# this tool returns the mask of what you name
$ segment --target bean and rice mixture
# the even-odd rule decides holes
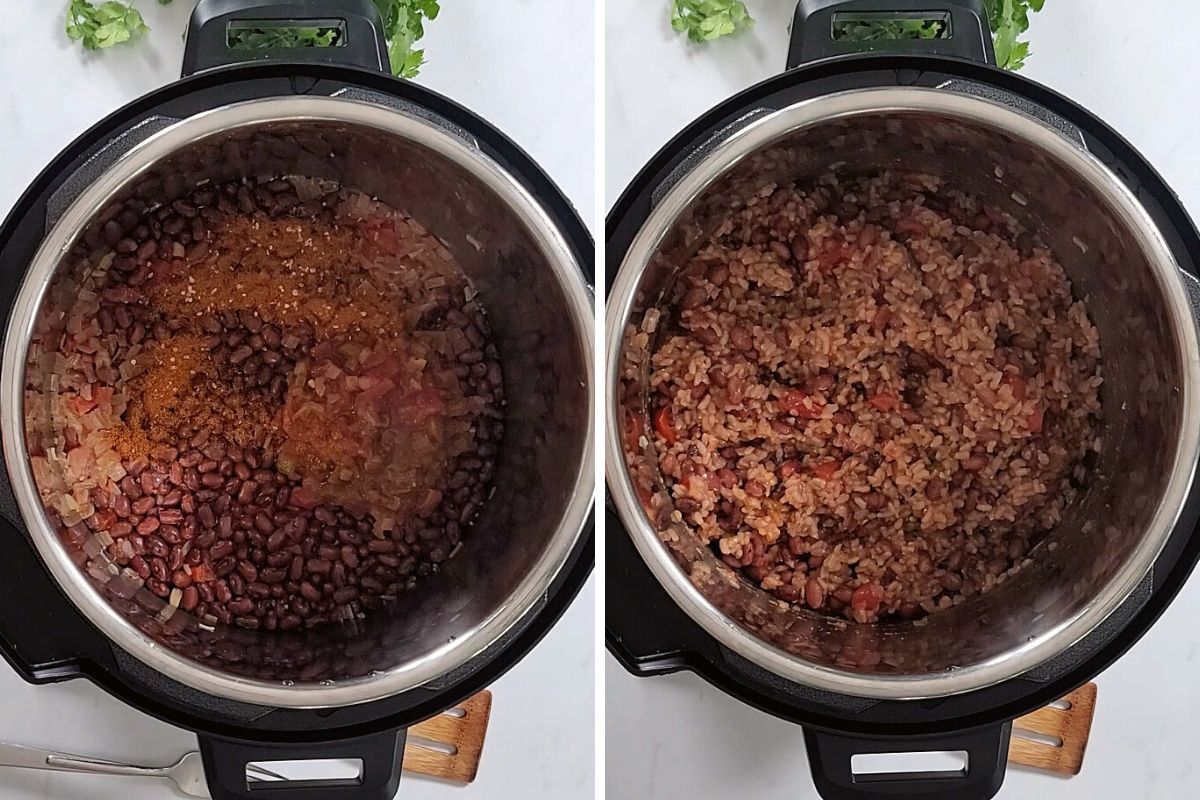
[[[885,174],[840,183],[832,175],[811,185],[770,187],[727,219],[688,263],[671,327],[659,333],[650,359],[650,430],[635,416],[632,437],[652,436],[678,517],[710,541],[725,562],[782,600],[862,622],[915,618],[962,601],[1001,583],[1060,517],[1085,478],[1084,456],[1100,447],[1096,426],[1100,381],[1098,333],[1053,256],[1007,216],[926,176]]]
[[[26,403],[33,469],[43,500],[81,566],[118,596],[157,596],[167,618],[178,609],[199,625],[287,631],[352,620],[387,604],[453,555],[489,490],[502,425],[503,379],[486,318],[468,279],[444,245],[408,216],[353,190],[302,178],[249,180],[185,190],[166,181],[160,202],[134,198],[108,209],[70,255],[87,279],[55,287],[31,344]]]

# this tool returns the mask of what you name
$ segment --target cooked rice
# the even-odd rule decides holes
[[[928,177],[884,174],[841,184],[831,176],[812,186],[780,186],[733,213],[686,266],[671,327],[661,331],[651,359],[651,434],[678,513],[716,548],[725,561],[780,599],[865,622],[930,613],[999,584],[1058,521],[1085,476],[1084,456],[1100,446],[1096,432],[1100,379],[1098,334],[1055,257],[1007,216]]]

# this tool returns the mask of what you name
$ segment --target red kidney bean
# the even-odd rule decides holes
[[[278,567],[269,567],[262,569],[259,573],[259,577],[262,582],[269,584],[277,584],[282,582],[287,574],[285,569]]]
[[[237,571],[245,580],[251,582],[257,580],[258,575],[258,571],[254,564],[247,561],[240,561],[237,566]]]
[[[158,557],[150,558],[149,565],[151,574],[156,580],[163,581],[167,580],[170,573],[166,561]]]
[[[252,613],[255,607],[253,599],[246,597],[240,597],[235,600],[229,601],[228,606],[230,613],[237,615],[244,615]]]

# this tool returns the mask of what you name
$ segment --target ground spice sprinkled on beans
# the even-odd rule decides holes
[[[1096,433],[1100,382],[1098,334],[1054,256],[1003,214],[926,176],[886,174],[842,183],[831,177],[808,186],[775,186],[730,215],[686,266],[672,320],[633,334],[622,373],[634,397],[640,358],[650,357],[651,423],[631,424],[631,445],[650,435],[681,519],[709,540],[722,560],[782,600],[863,622],[934,612],[998,585],[1058,521],[1085,476],[1084,456],[1101,445]]]

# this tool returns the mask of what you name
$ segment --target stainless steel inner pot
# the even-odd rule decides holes
[[[1084,149],[1082,139],[995,100],[945,88],[882,88],[845,91],[746,117],[743,125],[709,143],[656,195],[653,209],[627,253],[607,302],[607,480],[617,509],[640,554],[677,604],[716,639],[739,655],[787,680],[835,692],[872,698],[916,699],[964,692],[1018,676],[1068,648],[1104,621],[1145,578],[1181,511],[1197,463],[1199,363],[1196,330],[1182,276],[1159,231],[1135,197],[1108,168]],[[668,326],[680,268],[721,218],[771,183],[810,179],[832,172],[848,176],[882,169],[927,171],[1009,213],[1053,248],[1102,334],[1102,450],[1085,489],[1055,531],[1030,553],[1031,562],[994,591],[918,621],[863,626],[786,605],[725,567],[690,529],[670,518],[673,509],[646,439],[630,454],[621,441],[626,409],[644,413],[646,364],[639,364],[641,378],[622,385],[618,373],[629,337]]]
[[[577,258],[538,200],[465,134],[415,108],[391,107],[346,97],[265,98],[222,107],[181,120],[153,120],[158,131],[121,155],[93,179],[87,167],[70,181],[86,183],[49,229],[21,287],[6,334],[2,378],[4,455],[21,512],[43,560],[70,599],[109,639],[153,669],[193,688],[233,700],[279,707],[343,706],[396,694],[453,672],[535,616],[577,543],[588,515],[594,486],[592,431],[592,302]],[[182,611],[164,620],[163,602],[145,590],[125,600],[77,565],[43,511],[27,457],[62,441],[61,422],[25,430],[25,383],[53,387],[49,374],[27,374],[31,330],[76,300],[81,274],[65,256],[102,209],[173,174],[185,185],[251,176],[299,175],[340,181],[406,211],[443,240],[472,279],[489,314],[505,371],[506,429],[498,459],[493,492],[457,554],[395,604],[356,622],[326,626],[307,633],[204,629]],[[321,681],[312,680],[314,661],[325,665]]]

